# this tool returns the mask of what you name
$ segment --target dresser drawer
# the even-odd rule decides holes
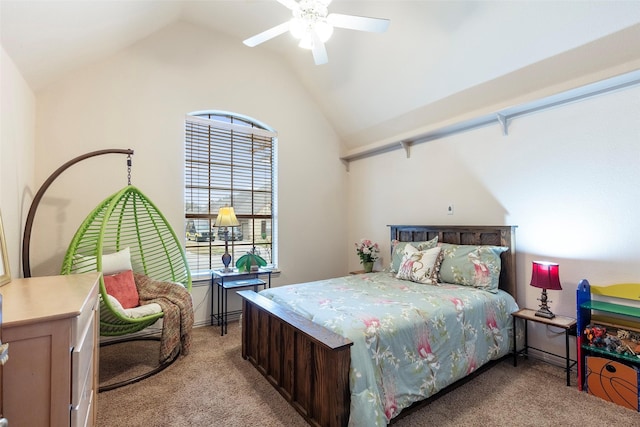
[[[92,310],[93,316],[89,318],[83,333],[73,349],[71,357],[71,412],[72,419],[76,418],[82,423],[78,424],[72,422],[71,426],[80,425],[84,425],[84,421],[82,413],[87,412],[90,406],[93,394],[94,361],[96,344],[96,311]]]
[[[79,406],[72,408],[71,413],[71,427],[82,427],[91,426],[89,419],[91,412],[92,407],[95,403],[93,401],[93,393],[89,389],[86,395],[81,401]]]
[[[83,309],[77,318],[73,321],[72,340],[71,346],[75,347],[82,340],[89,323],[92,322],[95,316],[95,311],[98,307],[98,287],[96,286],[91,292],[87,298],[90,303],[87,307]]]

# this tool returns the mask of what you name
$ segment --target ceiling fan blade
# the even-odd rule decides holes
[[[386,31],[390,24],[390,20],[386,19],[365,17],[350,15],[332,13],[327,16],[328,23],[336,27],[362,31],[382,33]]]
[[[314,46],[312,50],[314,61],[316,65],[320,65],[328,63],[328,57],[325,45],[317,36],[314,41]]]
[[[299,6],[299,4],[294,0],[277,0],[278,2],[286,7],[291,10],[294,10],[298,8]]]
[[[244,44],[250,47],[255,47],[255,46],[287,32],[289,28],[289,22],[286,22],[271,28],[267,30],[249,38],[243,41]]]

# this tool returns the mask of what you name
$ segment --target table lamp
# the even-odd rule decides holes
[[[547,289],[556,290],[562,290],[562,289],[559,279],[559,264],[545,261],[533,261],[532,272],[532,276],[530,285],[542,289],[542,294],[539,300],[541,302],[539,310],[535,313],[536,316],[548,318],[550,319],[556,317],[548,308]]]
[[[219,227],[225,227],[224,233],[225,239],[225,252],[222,256],[222,260],[224,267],[224,272],[230,272],[229,264],[231,263],[232,258],[228,251],[228,227],[234,227],[240,225],[236,217],[233,207],[226,206],[220,208],[214,224],[214,226]]]

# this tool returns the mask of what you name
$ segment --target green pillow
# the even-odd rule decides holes
[[[433,248],[437,246],[438,238],[437,236],[429,241],[417,242],[406,242],[392,241],[392,255],[390,268],[390,272],[397,273],[402,262],[402,260],[405,254],[404,250],[406,245],[410,244],[419,251],[421,251]]]
[[[444,243],[440,243],[443,253],[443,259],[440,271],[440,277],[439,281],[443,283],[450,283],[478,288],[495,293],[498,289],[501,266],[500,254],[508,250],[508,247],[494,246],[458,245]]]

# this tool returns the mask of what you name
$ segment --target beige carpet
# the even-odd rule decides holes
[[[252,366],[240,357],[240,330],[236,322],[229,326],[229,334],[221,338],[218,327],[203,327],[194,329],[194,339],[191,354],[180,358],[166,370],[142,382],[98,394],[98,426],[285,426],[289,427],[306,426],[305,422]],[[574,386],[566,387],[564,370],[541,362],[523,360],[514,368],[509,360],[500,363],[471,381],[418,410],[394,422],[394,426],[536,426],[625,426],[640,425],[640,414],[578,391]],[[120,378],[115,372],[124,369],[135,370],[141,365],[150,365],[157,360],[158,342],[123,344],[101,348],[101,382],[111,382]],[[137,360],[125,364],[125,357]]]

